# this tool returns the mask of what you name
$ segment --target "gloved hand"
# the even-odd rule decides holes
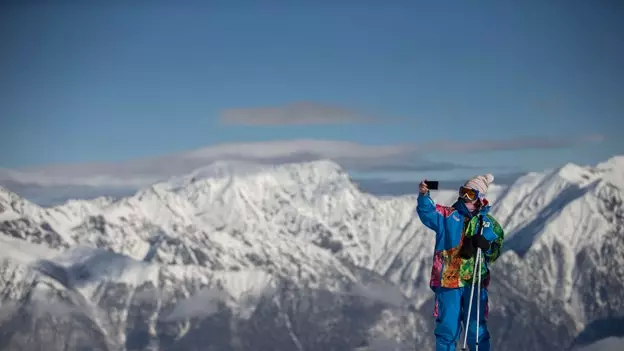
[[[476,253],[476,248],[477,248],[474,244],[474,240],[472,240],[472,237],[468,238],[466,237],[465,236],[461,246],[458,254],[461,258],[465,259],[469,259],[475,255]]]
[[[471,237],[473,246],[476,248],[480,248],[484,251],[485,251],[489,250],[490,246],[490,242],[481,235],[476,235]]]

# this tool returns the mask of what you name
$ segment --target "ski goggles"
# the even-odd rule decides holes
[[[462,186],[459,190],[459,194],[460,198],[465,199],[463,200],[473,201],[479,198],[480,193],[476,190],[471,188],[469,188]]]

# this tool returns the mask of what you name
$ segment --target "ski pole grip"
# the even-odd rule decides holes
[[[478,235],[482,235],[483,229],[483,225],[484,221],[483,219],[483,215],[480,214],[479,217],[479,228]]]

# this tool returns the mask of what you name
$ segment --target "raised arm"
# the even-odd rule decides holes
[[[443,217],[442,214],[438,211],[438,207],[430,196],[428,190],[425,192],[420,192],[417,199],[417,206],[416,211],[422,223],[427,227],[435,231],[437,234],[442,226]]]

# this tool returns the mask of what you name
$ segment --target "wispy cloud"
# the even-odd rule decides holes
[[[439,141],[425,145],[425,149],[432,150],[446,152],[476,152],[499,151],[524,150],[535,149],[554,149],[571,147],[593,142],[600,142],[604,140],[604,136],[597,134],[588,134],[584,135],[572,135],[560,137],[542,136],[525,137],[509,139],[470,141],[466,142],[444,141]]]
[[[333,160],[348,170],[365,171],[392,170],[392,171],[445,170],[468,167],[468,165],[431,161],[419,154],[415,146],[406,144],[388,145],[366,145],[343,141],[299,139],[294,140],[246,143],[231,143],[212,146],[188,152],[154,158],[115,163],[56,165],[24,170],[0,170],[0,184],[12,184],[16,183],[45,186],[58,186],[71,185],[90,186],[141,187],[174,176],[183,175],[217,161],[237,161],[271,165],[298,162],[306,162],[324,159]]]
[[[331,124],[364,122],[368,123],[381,121],[381,119],[376,117],[370,116],[363,113],[339,106],[312,102],[307,102],[303,101],[280,106],[240,108],[232,108],[221,111],[220,116],[220,122],[226,124],[258,126],[259,125],[299,125],[322,124]]]
[[[295,162],[306,162],[324,159],[333,160],[348,171],[371,172],[385,172],[444,171],[481,168],[486,165],[465,164],[448,161],[439,161],[428,156],[432,151],[451,154],[458,153],[563,148],[570,147],[590,142],[598,142],[603,139],[601,135],[590,134],[581,136],[559,137],[534,137],[504,140],[485,140],[465,142],[439,142],[420,145],[409,144],[369,145],[345,141],[300,139],[277,141],[220,144],[182,153],[116,163],[57,165],[18,170],[0,169],[0,185],[10,189],[31,190],[35,197],[42,193],[41,187],[54,190],[54,196],[70,193],[72,189],[79,188],[94,194],[103,194],[98,189],[105,189],[109,193],[128,193],[150,184],[176,176],[185,175],[217,161],[229,161],[270,165],[276,165]]]
[[[308,162],[323,159],[333,160],[349,170],[364,171],[405,171],[428,170],[447,170],[467,167],[469,166],[447,162],[440,162],[429,160],[418,152],[418,148],[414,145],[406,144],[380,145],[367,145],[345,141],[298,139],[300,140],[276,141],[253,143],[239,143],[225,144],[206,148],[187,153],[183,156],[188,160],[217,160],[221,159],[252,162],[264,164],[280,164],[296,162]]]

